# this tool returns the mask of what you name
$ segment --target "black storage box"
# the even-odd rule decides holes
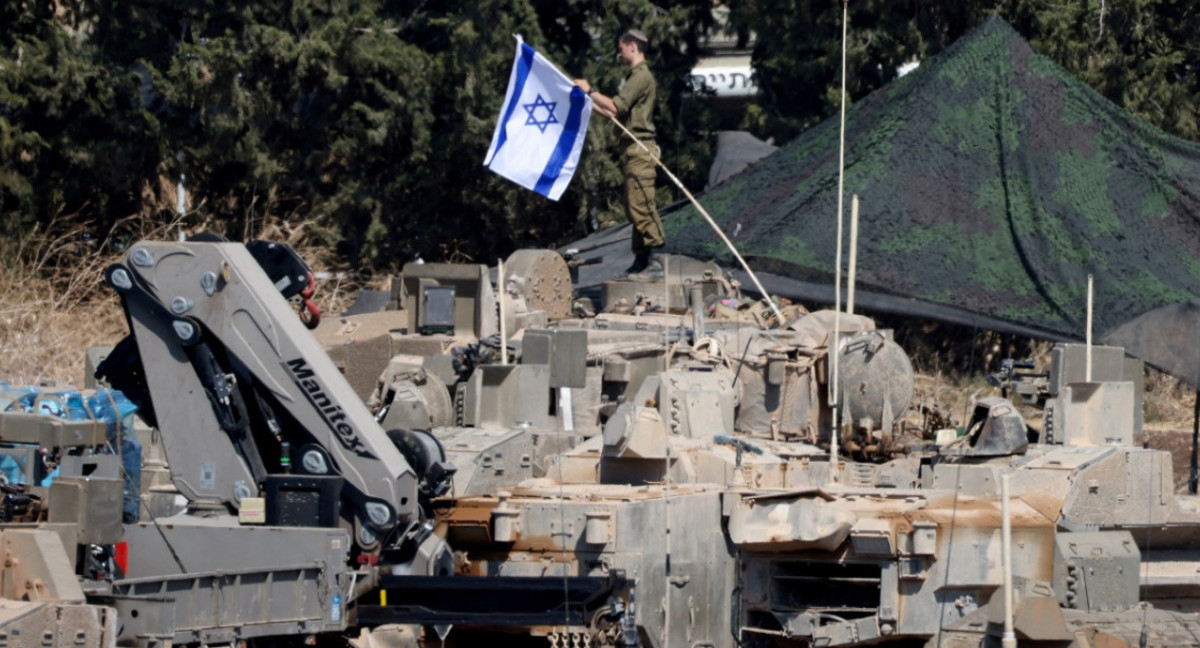
[[[264,485],[266,524],[276,526],[334,527],[338,525],[340,494],[345,479],[338,476],[326,476],[285,474],[267,476]]]

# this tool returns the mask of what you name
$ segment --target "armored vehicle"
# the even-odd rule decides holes
[[[1060,345],[1043,372],[1024,381],[1015,371],[996,376],[997,393],[975,399],[969,419],[939,431],[912,423],[913,370],[906,353],[868,317],[799,307],[769,308],[747,297],[714,265],[673,257],[660,280],[615,279],[586,301],[572,291],[572,274],[583,261],[548,251],[520,251],[499,267],[440,264],[408,265],[369,312],[315,321],[312,275],[291,249],[279,243],[144,242],[106,273],[126,309],[132,333],[100,361],[97,374],[136,404],[147,437],[138,520],[121,524],[121,508],[79,505],[81,495],[48,496],[45,515],[11,520],[0,533],[40,534],[58,549],[13,548],[2,577],[14,608],[55,599],[53,615],[84,614],[97,633],[45,638],[52,644],[126,645],[352,641],[362,646],[509,644],[555,646],[915,645],[968,646],[1038,642],[1066,646],[1195,645],[1199,520],[1195,499],[1174,494],[1169,454],[1133,445],[1140,423],[1140,367],[1116,348]],[[59,480],[90,497],[120,500],[119,470],[105,483],[84,467]],[[25,567],[40,563],[63,584],[54,597],[32,595]],[[79,557],[111,551],[122,556],[109,571],[89,571]],[[1042,408],[1036,427],[1022,417],[1009,392]],[[13,615],[0,629],[28,636],[35,622]],[[91,443],[81,456],[104,457],[103,443]],[[29,443],[57,448],[53,435]]]

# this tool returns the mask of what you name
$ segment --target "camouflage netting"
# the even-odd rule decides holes
[[[859,290],[917,298],[900,302],[908,314],[931,317],[949,305],[980,315],[982,324],[1003,330],[1009,325],[1080,340],[1085,335],[1087,275],[1095,275],[1095,331],[1104,332],[1151,309],[1186,301],[1200,290],[1200,146],[1170,136],[1131,117],[1040,54],[1006,23],[995,17],[937,57],[855,104],[846,116],[845,235],[849,239],[850,195],[860,195]],[[839,120],[833,117],[699,198],[754,268],[804,281],[831,283],[836,242]],[[733,258],[690,205],[666,220],[670,251],[732,264]]]

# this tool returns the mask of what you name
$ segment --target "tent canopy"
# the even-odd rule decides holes
[[[861,198],[857,271],[861,305],[874,299],[892,312],[1070,339],[1085,337],[1087,275],[1095,280],[1094,331],[1107,332],[1153,309],[1184,303],[1200,292],[1200,146],[1173,137],[1129,115],[1037,52],[1002,19],[992,18],[946,51],[853,105],[847,113],[845,169],[845,237],[848,242],[851,194]],[[700,196],[702,203],[754,268],[785,279],[793,297],[823,301],[831,292],[837,238],[839,121],[834,117]],[[733,257],[690,204],[665,219],[669,251],[734,265]]]

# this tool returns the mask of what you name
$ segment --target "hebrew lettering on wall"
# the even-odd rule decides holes
[[[748,59],[745,65],[712,67],[701,66],[694,69],[691,75],[692,87],[699,91],[714,94],[719,97],[747,97],[756,95],[759,91],[754,81]]]

